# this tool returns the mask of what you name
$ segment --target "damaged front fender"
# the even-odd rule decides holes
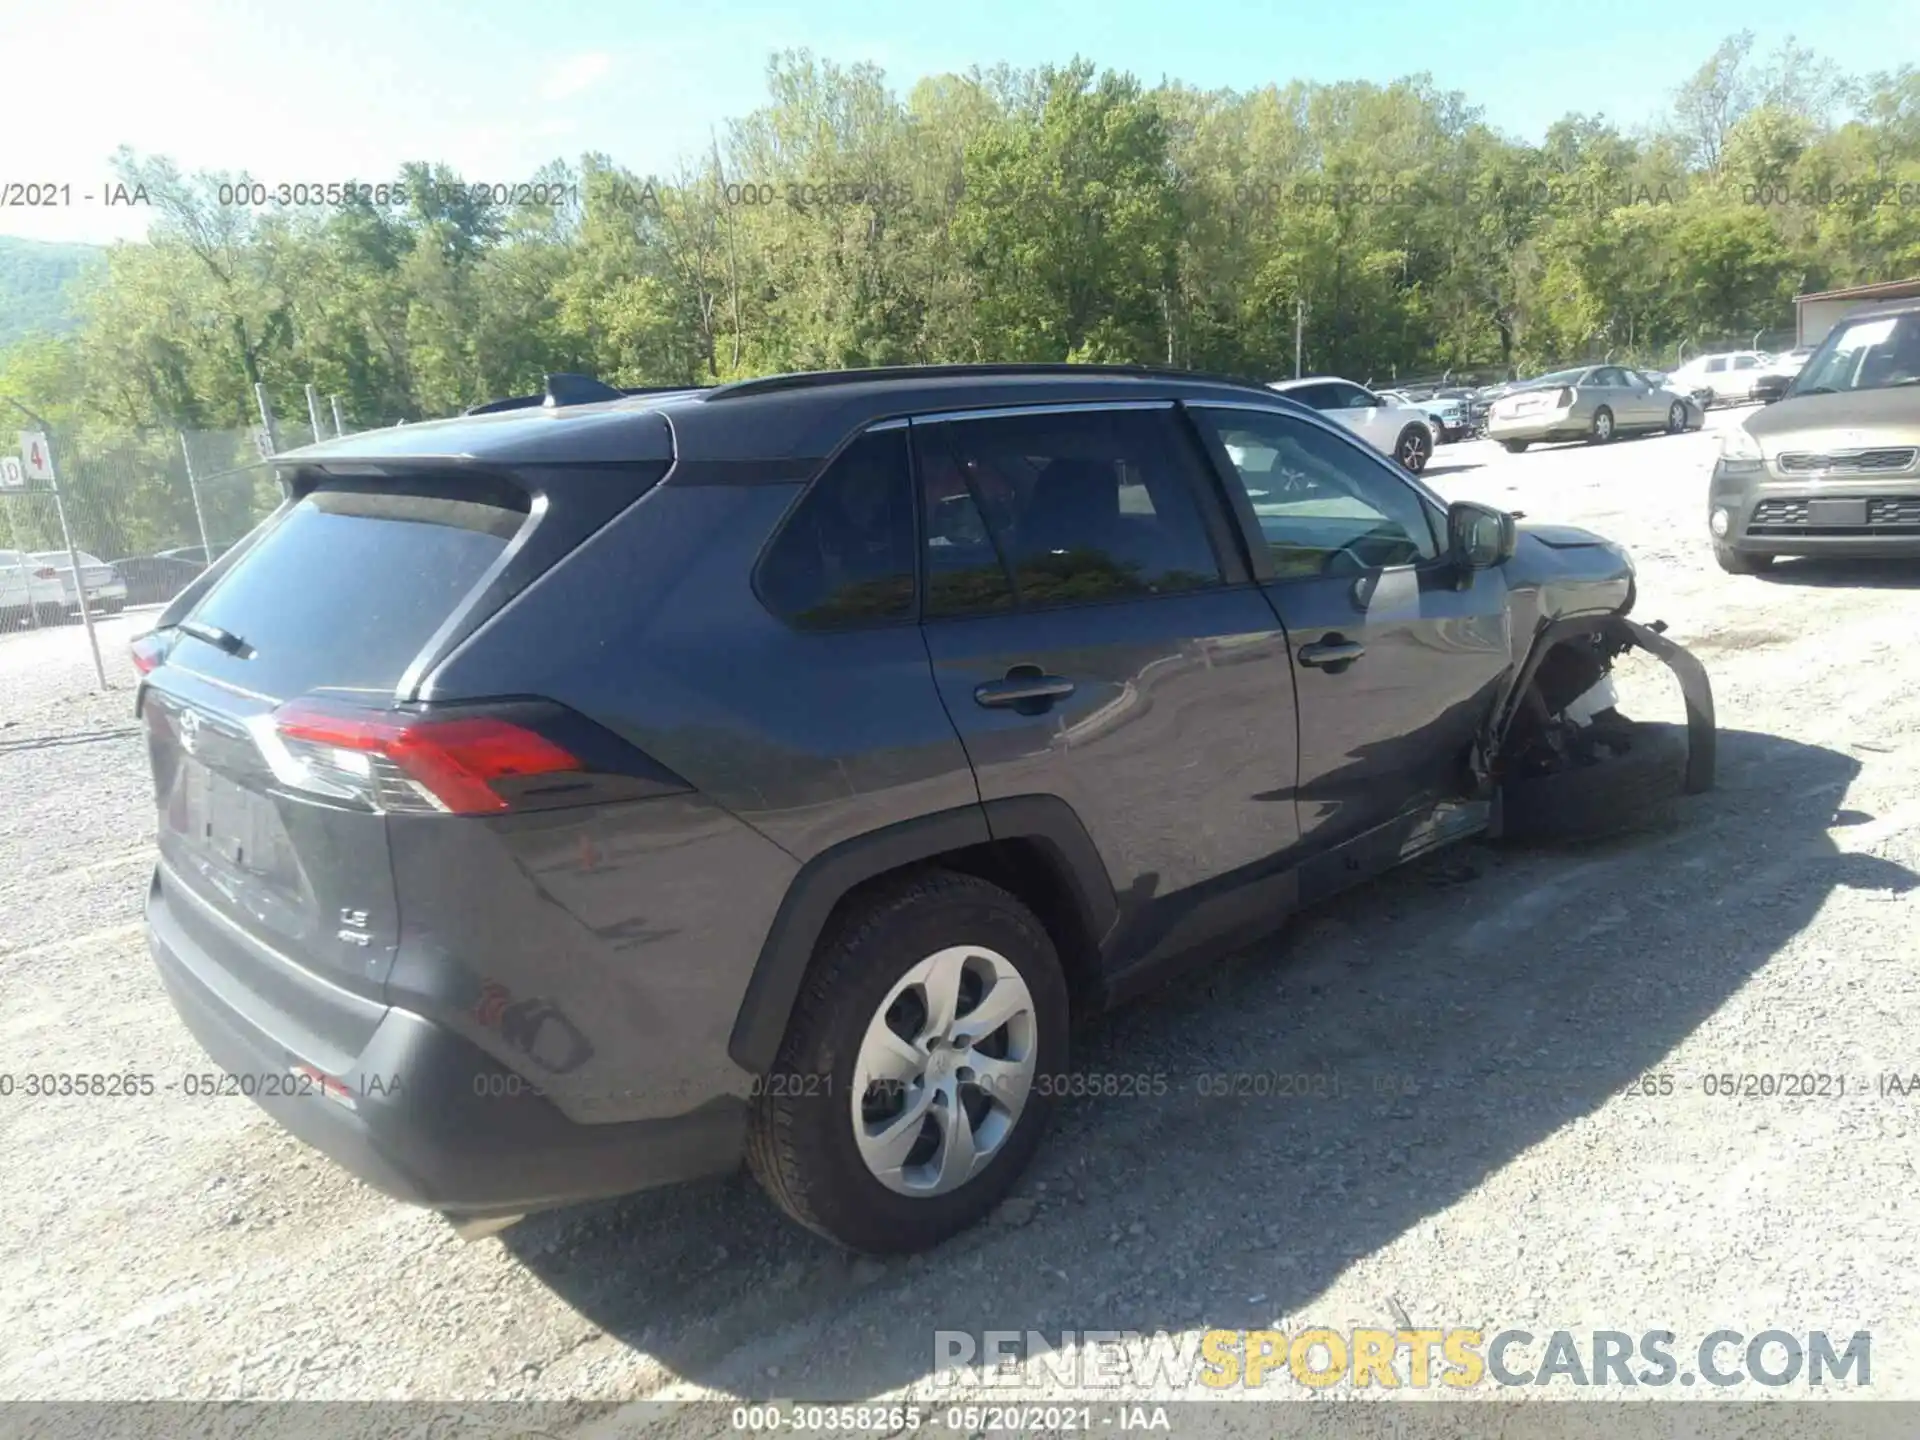
[[[1681,686],[1686,710],[1689,747],[1684,786],[1685,793],[1696,794],[1712,789],[1715,782],[1717,761],[1717,726],[1710,680],[1702,663],[1691,653],[1656,629],[1618,615],[1611,622],[1625,631],[1635,645],[1659,658],[1675,675]]]
[[[1505,777],[1518,752],[1534,753],[1538,738],[1573,701],[1606,676],[1616,655],[1636,646],[1659,658],[1678,679],[1686,708],[1688,753],[1682,783],[1684,794],[1700,793],[1713,788],[1717,761],[1717,729],[1710,679],[1697,657],[1664,635],[1663,624],[1644,625],[1616,614],[1561,619],[1543,626],[1498,709],[1483,745],[1482,778],[1490,788]]]

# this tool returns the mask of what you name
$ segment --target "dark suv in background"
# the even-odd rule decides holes
[[[1142,991],[1178,964],[1271,932],[1296,908],[1439,845],[1482,832],[1573,825],[1711,777],[1711,696],[1692,658],[1625,616],[1634,594],[1629,557],[1597,536],[1439,500],[1413,477],[1303,406],[1232,380],[1104,367],[962,367],[773,377],[701,391],[621,393],[576,376],[459,419],[355,435],[278,457],[286,503],[177,597],[135,649],[159,809],[159,857],[146,906],[153,954],[174,1003],[205,1049],[286,1126],[390,1194],[441,1209],[473,1231],[526,1211],[749,1165],[787,1212],[847,1246],[883,1252],[932,1245],[990,1209],[1036,1149],[1068,1062],[1069,1017]],[[1631,723],[1611,707],[1610,659],[1638,643],[1682,675],[1692,735]]]

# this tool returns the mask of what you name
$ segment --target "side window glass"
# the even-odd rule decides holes
[[[1174,427],[1171,411],[1072,411],[954,422],[924,428],[923,457],[945,451],[993,545],[990,552],[974,541],[964,562],[956,549],[952,581],[943,581],[935,539],[956,529],[928,518],[929,610],[949,614],[1004,605],[989,560],[1004,564],[1017,605],[1029,608],[1170,594],[1223,583],[1195,494],[1196,462]],[[925,489],[929,510],[946,503],[958,515],[964,507],[954,504],[955,485],[936,461],[928,467]]]
[[[1759,361],[1754,357],[1749,355],[1736,356],[1733,367],[1737,370],[1744,370],[1758,368]]]
[[[806,628],[837,628],[911,620],[914,609],[914,529],[905,429],[866,434],[853,442],[813,484],[787,520],[759,568],[759,591],[767,605],[791,623]]]
[[[1426,508],[1419,495],[1353,442],[1285,416],[1208,408],[1193,412],[1220,440],[1241,482],[1281,579],[1350,574],[1435,559],[1440,554]]]
[[[1010,576],[994,536],[994,528],[1003,528],[1020,498],[1013,492],[996,492],[982,501],[951,450],[950,425],[913,426],[925,528],[926,613],[929,618],[1011,609],[1015,599]],[[989,509],[1003,522],[997,527],[988,525]]]
[[[1727,369],[1727,363],[1725,357],[1718,357],[1707,361],[1705,365],[1705,373],[1721,373]]]

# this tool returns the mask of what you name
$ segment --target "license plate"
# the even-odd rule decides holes
[[[1867,503],[1865,499],[1832,499],[1811,499],[1808,509],[1808,524],[1817,527],[1864,527],[1867,523]]]
[[[280,870],[282,829],[271,800],[238,785],[199,762],[184,758],[178,783],[182,788],[185,801],[176,827],[199,849],[238,869],[271,875]]]

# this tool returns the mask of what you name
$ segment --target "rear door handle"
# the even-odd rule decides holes
[[[1003,708],[1022,706],[1043,709],[1055,701],[1071,696],[1075,689],[1074,683],[1066,678],[1043,673],[1029,667],[998,681],[986,682],[975,686],[974,695],[977,703],[984,707]]]
[[[1303,666],[1321,668],[1333,668],[1344,667],[1364,655],[1366,649],[1361,643],[1341,640],[1331,640],[1301,647],[1297,657]]]

